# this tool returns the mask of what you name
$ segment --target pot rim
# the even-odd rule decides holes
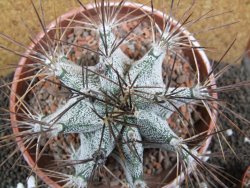
[[[29,152],[25,148],[23,141],[21,137],[16,137],[16,141],[21,152],[24,158],[28,164],[39,177],[48,185],[55,188],[59,188],[62,187],[49,177],[36,165]],[[11,87],[10,102],[10,108],[9,106],[11,112],[16,112],[16,107],[15,105],[16,101],[16,93],[19,81],[17,81],[22,73],[24,65],[25,65],[28,58],[22,57],[19,62],[13,78],[13,82]],[[46,27],[48,31],[52,30],[58,23],[58,22],[74,16],[82,12],[86,11],[83,7],[72,9],[72,10],[60,16],[55,20],[53,21]],[[196,50],[201,57],[205,66],[207,73],[211,72],[211,66],[209,61],[203,49]],[[139,7],[146,12],[151,12],[151,8],[147,6],[142,4],[129,2],[125,2],[122,6],[130,7],[135,9]],[[11,124],[14,135],[19,133],[19,129],[16,122],[17,120],[15,113],[11,113],[10,117],[11,119]],[[191,40],[194,46],[200,47],[201,45],[199,43],[192,35],[189,31],[182,27],[181,30],[185,36],[188,36]],[[175,180],[181,181],[185,178],[183,172],[168,184],[162,187],[165,188],[172,188],[176,187]],[[34,39],[34,42],[29,45],[28,49],[34,49],[36,44],[45,37],[44,32],[40,32]],[[211,119],[209,125],[208,134],[212,132],[215,127],[215,122],[217,115],[216,111],[213,110]],[[212,136],[210,136],[200,148],[198,153],[202,153],[206,152],[209,145],[211,141]],[[158,10],[154,10],[154,15],[162,19],[163,13]],[[86,9],[89,10],[93,9],[95,7],[93,3],[86,4]],[[174,26],[178,26],[179,24],[175,19],[171,18],[171,22],[172,22]],[[110,2],[110,6],[116,6],[120,3],[116,2]],[[211,73],[211,80],[215,83],[214,75]],[[25,55],[30,54],[30,50],[26,50]],[[213,97],[217,98],[217,94],[213,94]],[[188,169],[189,174],[192,169]],[[213,88],[216,88],[216,85],[214,84]],[[204,156],[201,160],[205,160]]]
[[[250,179],[250,165],[249,165],[244,172],[241,182],[241,188],[244,188],[245,185],[244,184],[246,183],[246,179],[248,175]]]

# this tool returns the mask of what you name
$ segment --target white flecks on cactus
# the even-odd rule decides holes
[[[97,90],[97,89],[99,85],[99,78],[94,74],[90,71],[85,71],[86,68],[91,70],[95,68],[93,67],[82,67],[74,63],[69,60],[64,56],[61,57],[56,59],[56,61],[52,63],[48,63],[48,62],[52,61],[47,58],[44,63],[49,65],[49,69],[52,70],[56,77],[60,78],[60,79],[63,84],[68,87],[75,90],[80,91],[84,88],[83,78],[83,72],[84,70],[86,73],[88,75],[84,75],[86,77],[88,77],[88,89]]]
[[[130,180],[129,185],[130,183],[131,187],[135,187],[135,181],[139,180],[143,182],[143,148],[142,143],[137,143],[142,141],[140,134],[137,128],[131,128],[126,128],[123,133],[123,139],[125,143],[122,146],[123,152],[124,150],[125,162],[124,160],[125,173],[127,177],[127,180]]]
[[[104,17],[103,23],[94,27],[98,38],[98,61],[95,66],[88,66],[87,62],[81,66],[77,65],[70,61],[62,51],[60,56],[56,57],[45,58],[44,63],[47,69],[48,75],[55,75],[61,82],[66,87],[72,92],[72,96],[64,105],[60,107],[53,113],[39,120],[33,127],[32,131],[36,133],[46,131],[48,137],[54,137],[60,134],[74,133],[78,133],[80,137],[80,144],[79,148],[73,148],[73,152],[70,159],[73,161],[82,161],[73,165],[75,171],[73,175],[68,175],[66,186],[87,187],[96,169],[104,167],[107,159],[113,152],[116,147],[124,158],[115,157],[124,168],[127,181],[131,188],[143,188],[147,186],[143,178],[143,152],[145,147],[158,147],[178,153],[187,164],[195,162],[192,155],[198,156],[197,149],[189,149],[182,139],[171,129],[166,120],[180,107],[185,104],[194,103],[200,100],[208,98],[209,94],[206,88],[198,85],[191,87],[180,87],[176,88],[167,86],[164,83],[162,75],[162,64],[166,55],[178,44],[178,40],[182,34],[175,31],[170,31],[170,27],[166,28],[158,42],[153,42],[149,51],[140,59],[135,61],[127,56],[120,47],[119,42],[124,43],[127,41],[118,39],[111,23],[115,22],[114,18],[108,18]],[[143,144],[144,140],[151,144]]]
[[[157,86],[162,86],[164,85],[162,75],[162,63],[166,54],[166,51],[161,49],[157,46],[156,46],[152,48],[151,48],[148,53],[147,53],[139,60],[132,65],[129,71],[129,76],[132,81],[136,79],[136,85],[141,86],[153,86],[157,91]]]
[[[110,129],[107,127],[103,127],[103,129],[87,133],[84,133],[80,134],[80,140],[81,144],[80,147],[77,152],[73,155],[72,156],[72,160],[76,161],[79,160],[90,160],[79,164],[75,165],[75,176],[77,177],[79,176],[86,181],[88,181],[94,169],[94,168],[98,168],[105,164],[107,158],[113,150],[115,147],[115,141],[113,137],[111,135]],[[121,127],[122,126],[118,126],[117,129],[119,130],[114,130],[114,134],[117,136]]]
[[[103,108],[98,106],[98,103],[91,104],[91,103],[80,98],[73,98],[68,101],[65,105],[53,114],[45,118],[44,119],[43,121],[49,124],[52,131],[54,130],[58,130],[57,134],[58,133],[60,132],[67,133],[92,132],[96,130],[98,130],[102,128],[102,119],[92,110],[95,109],[102,117],[104,114],[104,110]]]
[[[98,67],[102,67],[103,71],[103,75],[106,77],[100,77],[101,86],[104,90],[112,92],[117,92],[119,89],[119,85],[117,85],[118,81],[118,76],[124,77],[125,70],[126,66],[126,63],[128,63],[131,61],[122,51],[119,46],[116,50],[115,48],[116,48],[115,44],[116,38],[112,31],[111,27],[105,25],[104,27],[102,26],[99,27],[100,38],[99,41],[99,48],[102,53],[106,55],[100,56],[99,59]],[[113,83],[115,82],[116,84]]]
[[[65,187],[74,187],[83,188],[87,188],[87,181],[81,177],[79,176],[71,176],[73,175],[69,176],[68,181],[65,185]]]

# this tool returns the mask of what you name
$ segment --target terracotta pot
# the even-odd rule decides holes
[[[242,61],[244,69],[246,70],[246,72],[250,73],[250,38],[249,38],[245,51],[243,58],[243,61]]]
[[[248,166],[248,167],[244,173],[241,183],[241,188],[248,188],[250,185],[250,166]]]
[[[17,112],[17,108],[15,104],[17,100],[16,96],[22,96],[24,93],[27,86],[24,81],[16,81],[30,75],[25,72],[29,69],[23,65],[34,63],[32,61],[26,58],[21,58],[19,65],[15,72],[12,87],[12,91],[10,97],[10,112]],[[34,171],[48,186],[56,188],[61,187],[57,182],[48,177],[41,169],[37,169],[34,160],[34,156],[31,155],[29,149],[25,149],[23,139],[17,136],[16,140],[17,144],[29,166],[34,169]],[[76,20],[81,18],[80,16],[80,12],[84,12],[85,10],[81,8],[78,8],[67,13],[59,17],[57,21],[55,21],[48,25],[47,29],[49,35],[53,35],[52,27],[53,29],[59,21],[62,26],[66,26],[68,22],[66,19],[75,17]],[[200,50],[195,50],[196,57],[199,64],[201,79],[205,79],[208,74],[211,70],[210,63],[206,55],[203,50],[199,49]],[[207,130],[209,134],[214,128],[214,124],[209,117],[207,112],[202,112],[204,118],[210,126],[208,127],[202,123],[199,126],[200,132]],[[121,11],[122,15],[123,14],[130,10],[134,10],[143,5],[132,3],[134,4],[126,2]],[[19,135],[20,131],[16,123],[19,118],[15,113],[11,113],[11,121],[13,128],[14,134]],[[30,49],[34,49],[38,48],[37,42],[45,39],[44,33],[41,33],[36,36],[35,40],[35,44],[30,45]],[[155,18],[157,23],[161,25],[163,24],[162,12],[158,11],[155,11]],[[151,8],[144,6],[141,9],[144,11],[136,10],[131,16],[142,14],[145,12],[151,13]],[[210,137],[202,146],[199,151],[200,153],[204,153],[207,149],[211,139]],[[190,63],[194,66],[194,60],[191,50],[185,50],[184,54],[190,57]],[[43,156],[39,162],[37,163],[40,168],[45,162],[46,164],[50,159],[44,156]],[[168,180],[165,187],[175,187],[175,180]],[[182,29],[183,35],[189,36],[191,41],[195,41],[188,31]],[[94,12],[93,5],[90,4],[86,6],[88,10],[92,13]],[[174,20],[172,20],[172,26],[175,27],[178,23]],[[194,46],[200,46],[198,42],[193,42]],[[179,180],[184,178],[184,174],[180,174]],[[215,121],[216,118],[216,114],[217,113],[213,112],[213,117]],[[25,53],[29,54],[30,52],[28,51]],[[154,181],[159,181],[154,178]],[[115,7],[115,4],[111,5]],[[214,97],[218,97],[215,94]],[[210,76],[213,78],[213,75]]]

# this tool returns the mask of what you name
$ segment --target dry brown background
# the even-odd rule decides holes
[[[238,23],[225,27],[200,34],[197,37],[203,46],[209,47],[213,47],[208,53],[209,58],[218,60],[226,49],[237,35],[237,40],[232,49],[226,57],[224,61],[231,63],[242,55],[246,46],[247,42],[250,37],[250,0],[196,0],[193,10],[194,14],[193,13],[194,18],[206,13],[210,10],[214,10],[210,15],[221,14],[220,16],[213,17],[196,24],[188,30],[192,32],[200,31],[206,28],[210,28],[237,21]],[[0,31],[27,45],[29,45],[28,32],[23,23],[25,22],[34,33],[36,33],[41,30],[31,5],[30,0],[0,0]],[[60,14],[79,6],[76,0],[42,0],[45,11],[45,17],[47,24]],[[10,64],[17,64],[19,57],[7,52],[0,50],[0,69]],[[171,0],[153,0],[155,3],[155,7],[165,12],[168,10],[167,3]],[[180,16],[185,10],[191,4],[192,0],[180,0],[180,4],[178,10]],[[0,38],[0,43],[12,49],[20,50],[14,45],[1,39]],[[0,74],[5,75],[11,70],[0,70]],[[137,0],[136,2],[148,4],[149,0],[143,0],[139,1]],[[38,5],[39,0],[32,0]],[[220,13],[231,11],[230,13],[222,14]],[[87,0],[81,0],[86,3],[90,1]]]

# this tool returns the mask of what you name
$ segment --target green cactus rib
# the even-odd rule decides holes
[[[186,152],[195,153],[195,151],[189,150],[187,146],[183,143],[181,138],[176,135],[169,126],[165,120],[171,116],[171,114],[184,104],[195,102],[209,97],[207,90],[198,85],[192,88],[186,87],[175,88],[171,87],[167,88],[163,81],[162,74],[162,65],[164,58],[167,54],[166,47],[171,47],[172,41],[167,29],[164,33],[160,41],[154,43],[149,51],[140,59],[134,62],[124,53],[119,46],[115,35],[112,29],[108,24],[97,27],[96,31],[99,36],[99,52],[100,50],[99,62],[94,66],[79,66],[69,60],[62,54],[56,58],[46,59],[44,62],[50,71],[58,78],[65,87],[71,89],[73,96],[64,106],[60,107],[57,111],[42,119],[43,125],[36,124],[32,130],[34,132],[51,129],[47,136],[52,137],[59,135],[57,134],[79,133],[81,142],[80,146],[76,152],[72,154],[71,160],[86,160],[87,162],[74,165],[75,170],[75,174],[71,176],[68,184],[70,184],[82,187],[86,187],[94,172],[98,168],[105,166],[105,161],[112,153],[117,146],[122,153],[123,158],[118,158],[125,171],[127,181],[131,187],[141,186],[146,188],[146,184],[143,179],[143,159],[144,141],[154,144],[159,144],[168,150],[178,152],[183,156],[183,160],[188,164],[191,159]]]

